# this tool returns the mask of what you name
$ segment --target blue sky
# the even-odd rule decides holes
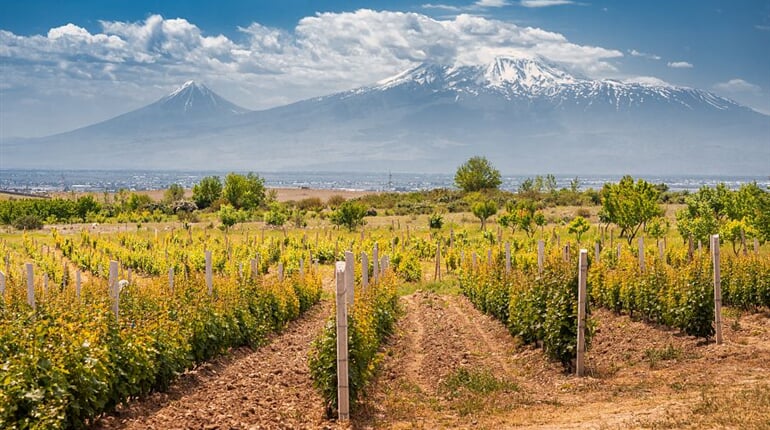
[[[575,73],[598,79],[656,81],[704,89],[735,100],[770,115],[770,2],[757,0],[599,1],[540,0],[396,1],[165,1],[117,0],[59,1],[27,0],[0,3],[0,137],[46,135],[90,124],[148,104],[189,79],[200,80],[225,97],[245,107],[259,109],[372,83],[424,61],[471,63],[484,62],[496,55],[541,55]]]

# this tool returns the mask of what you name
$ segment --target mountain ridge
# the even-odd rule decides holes
[[[640,164],[654,166],[645,173],[766,173],[769,153],[770,118],[708,91],[676,86],[587,79],[537,59],[500,57],[484,65],[445,65],[425,63],[371,85],[260,111],[250,111],[225,100],[201,84],[191,80],[151,105],[94,125],[58,135],[3,144],[3,158],[9,167],[60,167],[58,162],[87,169],[93,162],[109,168],[132,167],[226,169],[382,169],[407,168],[416,171],[447,172],[473,154],[486,155],[507,172],[540,164],[544,172],[601,173],[638,169]],[[80,159],[70,153],[87,152],[92,161]]]

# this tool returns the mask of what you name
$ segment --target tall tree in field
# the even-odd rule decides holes
[[[171,204],[184,198],[184,188],[180,185],[176,183],[171,184],[164,194],[164,202]]]
[[[223,186],[219,176],[209,176],[203,178],[199,183],[193,186],[193,200],[200,209],[209,208],[213,203],[221,198]]]
[[[250,210],[254,209],[261,205],[265,198],[265,193],[264,180],[259,176],[251,172],[245,176],[233,173],[228,174],[225,180],[223,191],[223,196],[234,208]]]
[[[351,232],[358,226],[364,224],[364,218],[366,214],[366,207],[359,203],[352,201],[346,201],[341,203],[335,212],[331,215],[330,219],[333,224],[347,227]]]
[[[602,192],[602,208],[599,215],[602,221],[616,224],[621,230],[621,236],[626,238],[630,244],[642,226],[648,221],[664,213],[657,203],[659,192],[653,185],[641,179],[635,182],[631,176],[624,176],[618,184],[605,183]]]
[[[492,166],[492,164],[484,157],[476,156],[471,158],[458,168],[455,177],[455,184],[461,189],[467,192],[479,191],[498,188],[502,182],[500,172]]]
[[[481,222],[481,230],[484,231],[485,229],[487,219],[492,216],[496,213],[498,209],[496,203],[492,200],[488,200],[475,203],[472,207],[472,212],[475,216],[479,218]]]

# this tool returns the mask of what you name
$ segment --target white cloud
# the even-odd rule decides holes
[[[636,57],[640,57],[649,59],[654,60],[661,60],[661,57],[657,55],[643,52],[635,50],[636,49],[630,49],[632,50],[628,50],[628,52],[631,56]]]
[[[3,66],[3,82],[11,87],[0,94],[4,99],[2,115],[16,106],[11,94],[24,94],[42,102],[60,100],[73,106],[78,103],[97,102],[107,93],[112,94],[109,109],[93,109],[96,114],[132,109],[154,100],[188,79],[201,80],[234,102],[253,109],[264,108],[372,83],[425,61],[463,64],[487,62],[500,55],[540,56],[589,77],[604,77],[618,74],[612,60],[624,56],[619,50],[570,42],[563,34],[467,14],[444,19],[435,19],[418,13],[364,10],[342,13],[323,13],[301,19],[292,31],[267,27],[257,23],[239,29],[243,37],[229,38],[222,35],[209,35],[186,19],[167,19],[155,14],[140,22],[101,21],[102,31],[95,35],[73,23],[50,29],[46,35],[20,36],[0,29],[0,59]],[[2,121],[10,127],[24,128],[23,121]],[[39,129],[30,121],[29,128],[39,133]],[[9,134],[25,134],[8,129]],[[88,120],[107,119],[89,116]]]
[[[553,6],[574,4],[575,2],[571,0],[521,0],[520,4],[525,7],[536,8]]]
[[[671,86],[671,84],[661,79],[656,77],[646,76],[635,76],[623,79],[623,82],[628,83],[635,83],[643,85],[658,86]]]
[[[760,86],[750,83],[744,80],[739,78],[735,78],[725,82],[715,84],[714,87],[715,89],[727,92],[736,93],[760,93],[762,90]]]
[[[764,31],[770,31],[770,25],[755,25],[755,27],[757,30]]]
[[[682,69],[687,68],[691,68],[695,67],[690,63],[685,61],[676,61],[674,62],[668,62],[667,65],[668,67],[673,68]]]
[[[504,7],[509,5],[508,1],[504,0],[479,0],[475,2],[475,5],[484,8],[490,8],[488,7],[495,8]]]
[[[437,9],[458,12],[462,10],[461,8],[456,6],[443,4],[436,4],[429,3],[421,5],[421,8],[426,9]]]

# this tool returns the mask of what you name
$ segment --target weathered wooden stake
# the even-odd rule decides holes
[[[688,258],[691,262],[693,260],[694,254],[694,245],[693,238],[691,235],[688,239]]]
[[[440,241],[441,240],[437,241],[437,246],[435,264],[434,276],[434,280],[439,281],[441,280],[441,246]]]
[[[346,251],[344,254],[345,258],[345,272],[346,304],[347,302],[349,313],[353,308],[355,292],[354,284],[355,280],[355,258],[354,254],[350,251]]]
[[[492,265],[493,258],[492,257],[492,249],[488,249],[487,254],[487,265],[490,266]]]
[[[81,272],[80,270],[76,270],[75,279],[76,277],[76,297],[79,299],[81,295]]]
[[[601,257],[601,244],[598,240],[595,244],[595,250],[594,248],[595,254],[595,262],[596,264],[600,263]]]
[[[284,267],[282,262],[279,262],[278,264],[277,273],[278,271],[277,277],[278,275],[278,281],[281,282],[284,280]]]
[[[168,277],[169,279],[169,285],[170,291],[173,296],[174,292],[174,269],[173,267],[169,267]]]
[[[129,266],[129,268],[127,268],[127,280],[129,283],[130,285],[132,282],[132,270]]]
[[[662,261],[660,262],[665,262],[665,249],[664,242],[660,241],[659,240],[658,246],[659,254],[659,259]]]
[[[6,285],[6,278],[5,273],[1,272],[0,272],[0,298],[4,298],[4,296]]]
[[[43,290],[44,296],[48,294],[48,274],[44,272],[43,275]]]
[[[644,272],[645,270],[644,248],[644,241],[643,237],[639,237],[638,240],[638,255],[639,265],[640,271]]]
[[[348,367],[348,330],[346,300],[346,287],[345,283],[346,273],[346,262],[337,262],[335,271],[336,287],[336,322],[337,346],[338,412],[338,418],[341,422],[349,420],[349,390]]]
[[[506,274],[510,274],[511,270],[511,250],[510,243],[506,241],[505,246],[505,272]]]
[[[361,278],[362,288],[365,289],[367,288],[369,283],[368,280],[368,271],[369,269],[368,256],[365,252],[361,252],[361,260],[362,276]]]
[[[204,255],[205,253],[205,275],[208,294],[209,296],[213,295],[213,284],[212,261],[212,255],[211,251],[205,250]]]
[[[112,309],[116,319],[119,319],[119,305],[120,291],[117,279],[118,269],[118,262],[113,260],[114,261],[110,261],[109,268],[109,279],[113,280],[110,286],[110,290],[112,293]]]
[[[475,270],[477,266],[477,255],[474,251],[472,254],[472,268]]]
[[[564,247],[563,250],[563,260],[564,262],[568,262],[570,258],[570,246],[568,242]]]
[[[545,243],[542,239],[538,241],[538,273],[542,275],[544,264],[544,249]]]
[[[390,261],[388,256],[384,255],[381,260],[380,268],[381,272],[381,276],[385,274],[385,272],[389,269],[389,265]]]
[[[578,322],[577,345],[576,370],[576,374],[580,377],[584,375],[585,338],[586,318],[586,286],[588,262],[587,261],[587,249],[581,249],[579,256],[579,280],[578,303]]]
[[[32,263],[26,263],[25,268],[26,266],[27,284],[27,302],[34,310],[36,307],[34,289],[34,267]]]
[[[759,243],[758,238],[754,238],[753,242],[754,246],[754,252],[755,254],[759,254]]]
[[[714,295],[715,315],[715,338],[718,345],[722,344],[723,340],[722,335],[722,329],[721,306],[722,302],[721,293],[720,253],[720,248],[719,235],[713,235],[711,238],[711,244],[713,264]]]
[[[748,250],[746,244],[746,240],[744,228],[740,230],[741,236],[741,246],[743,250],[743,254],[744,256],[748,255]]]

